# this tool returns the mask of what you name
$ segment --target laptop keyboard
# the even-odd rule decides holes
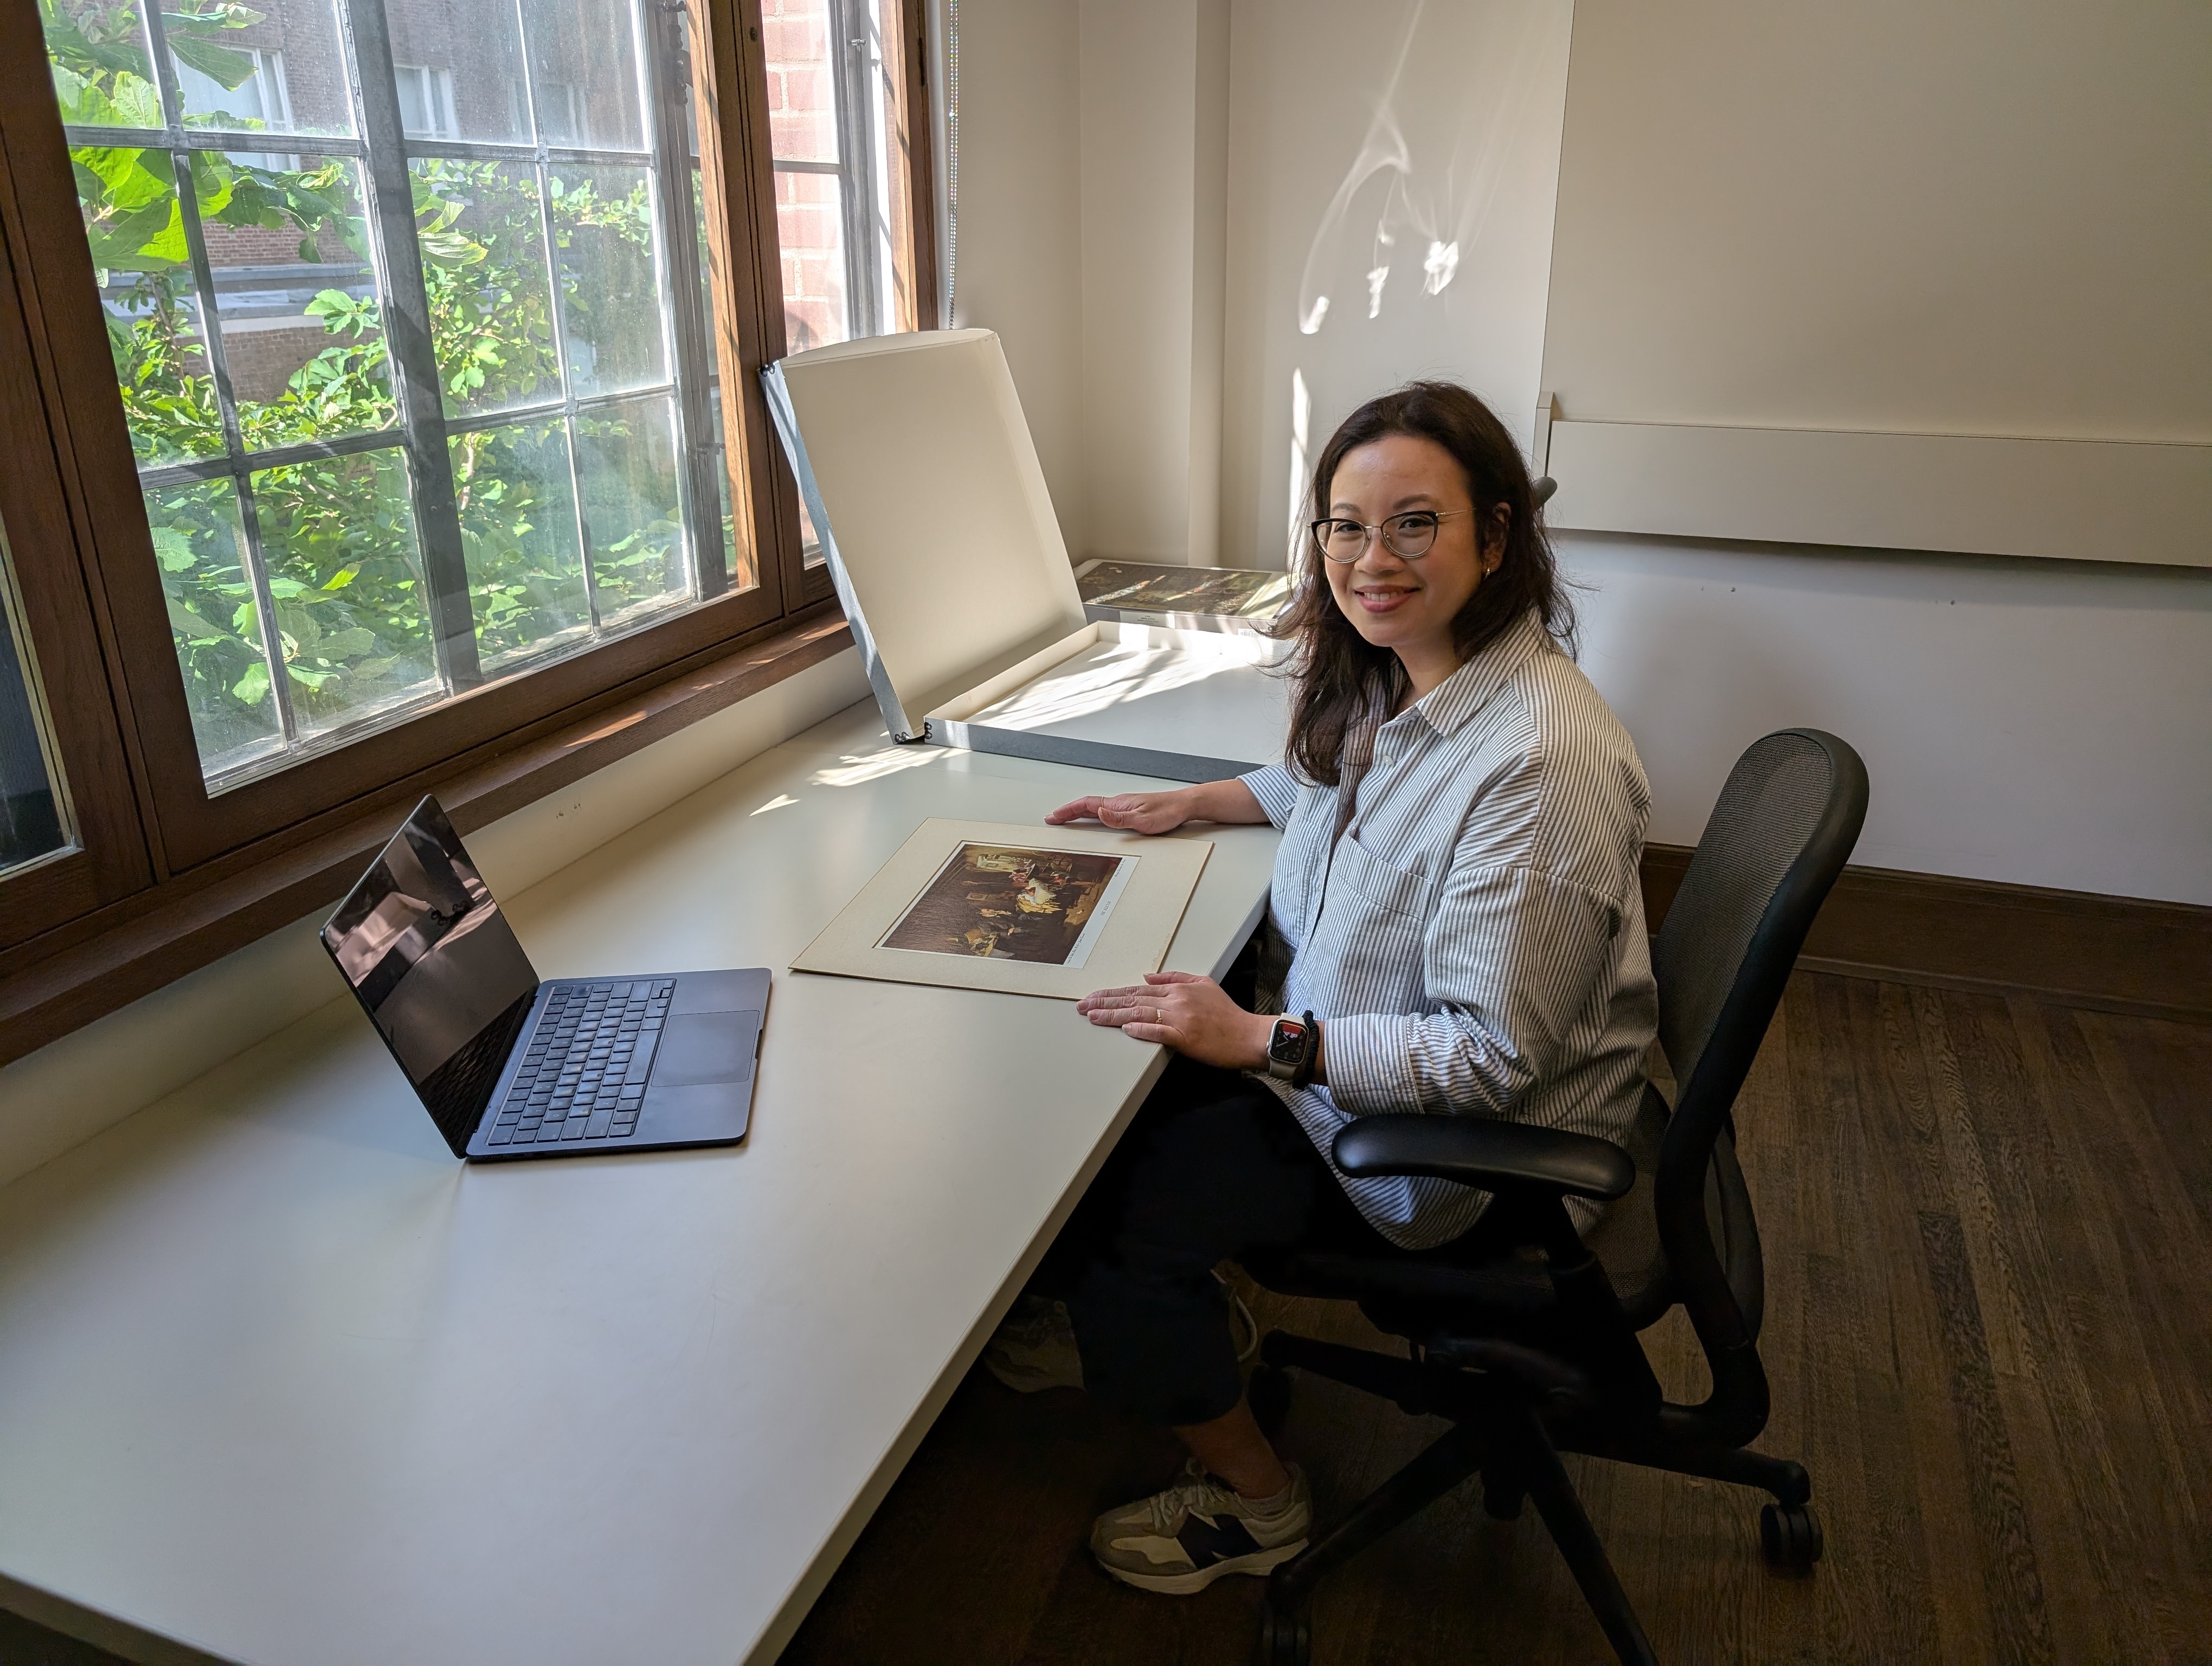
[[[673,978],[563,985],[549,997],[487,1144],[495,1146],[621,1140],[634,1132],[653,1059],[673,993]]]

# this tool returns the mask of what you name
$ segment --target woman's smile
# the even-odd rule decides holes
[[[1391,613],[1407,604],[1422,587],[1419,583],[1355,580],[1352,587],[1352,593],[1358,605],[1369,614],[1378,616]]]

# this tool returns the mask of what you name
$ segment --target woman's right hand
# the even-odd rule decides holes
[[[1085,796],[1064,805],[1048,813],[1044,819],[1048,825],[1058,825],[1085,819],[1094,819],[1109,828],[1155,836],[1172,831],[1193,818],[1194,792],[1188,788],[1158,792]]]

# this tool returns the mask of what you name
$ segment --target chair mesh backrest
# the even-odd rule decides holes
[[[1678,1084],[1689,1083],[1735,981],[1757,927],[1778,886],[1815,832],[1829,804],[1837,771],[1824,747],[1808,735],[1786,731],[1766,736],[1746,751],[1730,773],[1654,945],[1654,965],[1660,994],[1659,1036]]]

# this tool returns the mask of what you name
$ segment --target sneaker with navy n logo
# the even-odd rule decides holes
[[[1091,1541],[1095,1557],[1112,1577],[1147,1591],[1178,1595],[1196,1593],[1225,1574],[1263,1575],[1306,1548],[1312,1520],[1310,1486],[1301,1469],[1289,1465],[1292,1483],[1287,1501],[1264,1514],[1193,1459],[1175,1486],[1097,1518]]]

